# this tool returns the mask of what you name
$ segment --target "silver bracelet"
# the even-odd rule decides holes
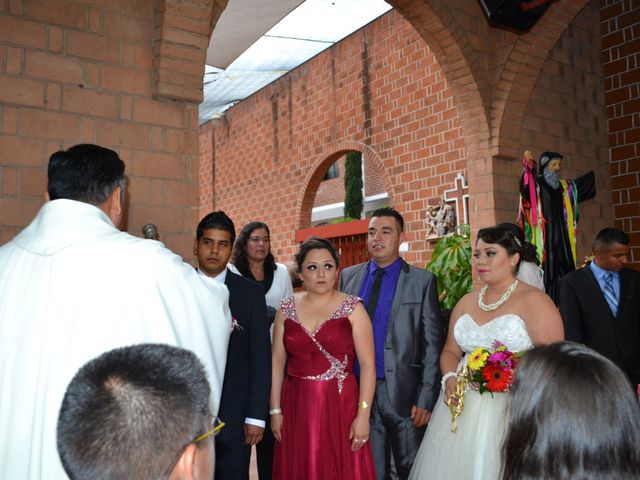
[[[282,413],[282,409],[278,407],[279,408],[274,408],[269,410],[269,415],[283,414]]]
[[[443,376],[441,380],[441,386],[442,390],[445,390],[446,381],[450,378],[453,377],[458,377],[458,376],[457,372],[450,371],[452,372],[449,372],[444,375]]]

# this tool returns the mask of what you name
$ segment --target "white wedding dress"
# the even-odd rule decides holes
[[[476,390],[467,390],[464,399],[464,409],[457,421],[457,432],[451,433],[451,416],[448,406],[444,403],[441,391],[428,427],[410,474],[409,480],[497,480],[500,474],[501,464],[501,449],[505,430],[506,420],[507,394],[497,393],[491,394],[487,392],[481,395]],[[470,315],[464,313],[456,323],[454,329],[454,337],[461,349],[467,354],[480,346],[492,348],[495,340],[502,342],[510,350],[515,352],[529,349],[533,346],[524,322],[518,315],[506,314],[495,318],[483,325],[477,325]],[[464,356],[461,363],[467,360]]]

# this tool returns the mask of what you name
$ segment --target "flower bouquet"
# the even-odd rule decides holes
[[[488,392],[493,396],[493,392],[507,392],[513,382],[514,374],[521,352],[512,352],[503,344],[496,340],[493,344],[492,351],[484,347],[479,347],[469,354],[465,363],[457,372],[458,382],[455,391],[447,401],[452,417],[452,432],[457,431],[457,420],[464,408],[464,394],[470,387],[478,390],[480,394]]]

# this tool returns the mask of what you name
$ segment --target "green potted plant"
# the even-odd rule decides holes
[[[436,275],[438,283],[438,294],[443,316],[447,325],[451,311],[461,298],[472,290],[471,253],[470,228],[468,224],[459,226],[456,233],[438,239],[431,259],[427,265],[427,269]]]

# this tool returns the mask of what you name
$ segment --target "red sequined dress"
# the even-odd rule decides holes
[[[282,443],[276,442],[274,464],[274,480],[366,480],[375,479],[375,471],[368,441],[359,451],[352,452],[349,431],[357,412],[359,397],[358,385],[353,373],[355,354],[351,324],[348,318],[360,299],[349,295],[334,313],[313,332],[309,332],[298,319],[293,297],[283,299],[281,307],[285,316],[283,340],[287,356],[287,371],[282,388],[281,405],[283,412]]]

